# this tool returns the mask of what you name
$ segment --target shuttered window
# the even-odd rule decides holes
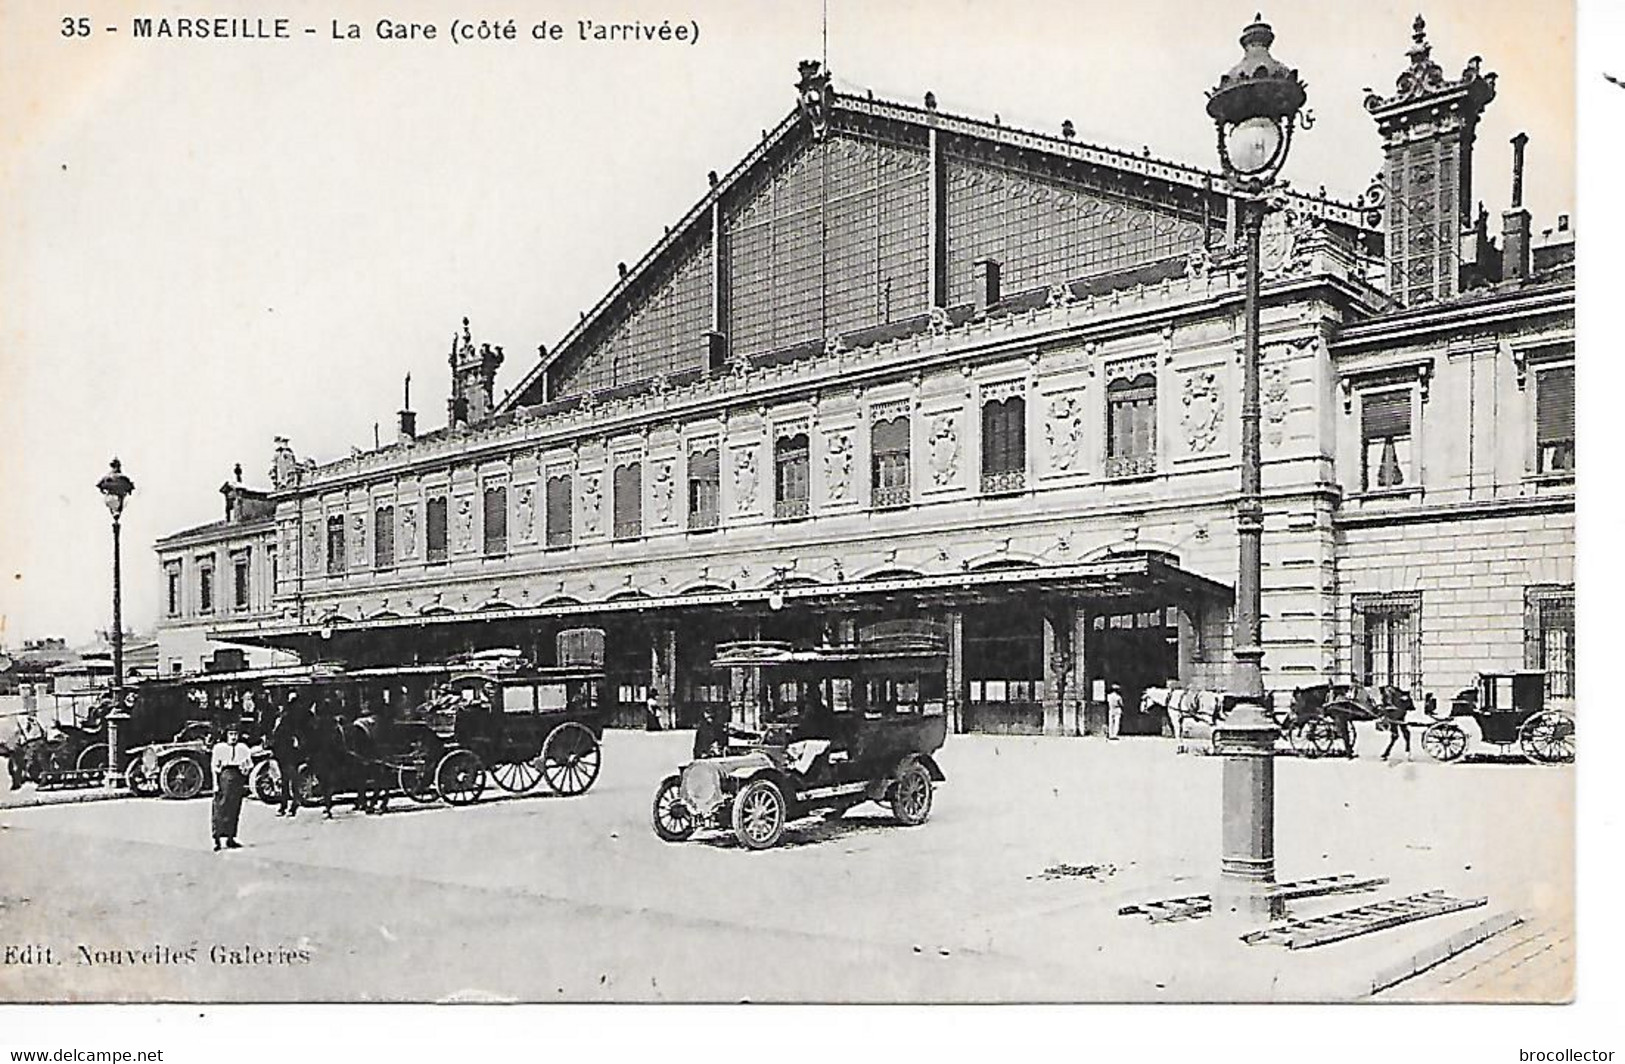
[[[614,538],[619,539],[635,539],[642,535],[641,511],[642,491],[641,464],[636,461],[616,467],[613,482],[613,508]]]
[[[394,566],[394,506],[385,506],[375,509],[374,532],[374,564],[376,569],[387,569]]]
[[[447,556],[447,498],[442,496],[428,498],[425,509],[425,534],[426,560],[431,563],[444,561]]]
[[[572,477],[568,474],[549,476],[546,487],[546,542],[548,547],[567,547],[572,541],[573,510],[572,499]]]
[[[879,508],[908,505],[910,499],[909,465],[910,461],[910,423],[908,417],[899,417],[877,422],[873,426],[871,436],[872,474],[872,500],[875,507]]]
[[[487,555],[501,555],[507,551],[507,494],[505,485],[486,486],[483,495],[483,552]]]
[[[688,528],[692,531],[704,531],[719,527],[719,491],[720,479],[718,451],[711,449],[690,454],[688,462]]]
[[[1001,400],[984,402],[982,409],[982,489],[984,493],[1019,491],[1024,487],[1026,462],[1025,426],[1025,400],[1018,395]]]
[[[1574,366],[1568,365],[1541,370],[1536,376],[1536,408],[1537,472],[1544,474],[1572,474],[1575,469],[1575,457]]]
[[[807,435],[799,433],[792,436],[779,438],[775,442],[775,517],[780,520],[799,519],[808,515],[809,484],[809,443]]]
[[[1106,472],[1108,476],[1133,476],[1154,473],[1156,469],[1156,412],[1157,392],[1155,375],[1141,374],[1131,378],[1117,378],[1107,388],[1107,451]]]
[[[1362,481],[1364,491],[1403,487],[1412,482],[1412,393],[1410,389],[1364,394],[1361,399]]]

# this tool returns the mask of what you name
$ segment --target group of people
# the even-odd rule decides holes
[[[276,767],[278,794],[276,816],[294,818],[302,806],[297,783],[302,766],[315,765],[318,778],[337,776],[336,758],[356,755],[349,748],[356,742],[338,733],[342,726],[336,720],[318,715],[316,709],[296,691],[290,692],[266,735],[266,742]],[[211,814],[211,830],[215,850],[242,848],[237,836],[253,753],[239,724],[228,724],[221,739],[212,747],[211,766],[215,782]],[[371,785],[370,777],[357,795],[357,809],[369,814],[387,811],[388,788]],[[322,787],[324,819],[332,819],[332,787]],[[362,717],[354,726],[359,736],[370,735],[369,717]]]

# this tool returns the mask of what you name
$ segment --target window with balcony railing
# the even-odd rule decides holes
[[[425,560],[430,563],[444,562],[447,557],[447,528],[448,502],[446,496],[437,496],[428,498],[425,508]]]
[[[716,529],[719,524],[720,472],[718,453],[714,448],[690,454],[688,464],[688,517],[687,526],[690,531],[708,531]]]
[[[1022,491],[1025,487],[1026,454],[1025,441],[1025,400],[1019,396],[1009,396],[1003,399],[984,401],[982,408],[981,470],[981,487],[983,494],[1002,494]]]
[[[329,576],[341,575],[345,572],[346,559],[344,518],[341,514],[327,517],[327,546],[326,569]]]
[[[642,534],[642,522],[641,518],[642,500],[641,464],[637,461],[616,466],[613,478],[613,535],[616,540],[638,539]]]
[[[482,527],[483,553],[487,556],[500,556],[507,552],[507,493],[505,485],[492,485],[485,488],[483,495],[483,520]]]
[[[775,442],[775,520],[795,520],[807,517],[809,512],[810,481],[809,466],[809,442],[806,434],[798,433],[791,436],[778,438]]]
[[[872,506],[877,509],[893,508],[907,506],[910,501],[910,423],[908,417],[895,417],[874,423],[871,432]]]
[[[1120,377],[1110,382],[1107,389],[1107,450],[1104,473],[1108,477],[1129,477],[1153,474],[1157,469],[1156,446],[1156,380],[1154,374],[1144,373],[1131,378]]]
[[[562,548],[570,546],[572,541],[573,513],[572,477],[566,473],[548,477],[546,487],[546,544],[548,548]]]

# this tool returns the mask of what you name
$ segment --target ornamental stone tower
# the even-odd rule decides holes
[[[448,427],[479,424],[490,416],[494,408],[494,377],[504,358],[501,347],[482,343],[477,350],[471,339],[469,319],[464,317],[460,335],[454,334],[449,360],[452,377],[450,398],[448,402]]]
[[[1424,19],[1419,14],[1413,25],[1413,43],[1408,52],[1410,66],[1397,77],[1395,94],[1386,98],[1368,90],[1364,104],[1377,123],[1385,145],[1385,161],[1382,182],[1385,193],[1386,250],[1389,293],[1406,306],[1451,298],[1460,291],[1485,254],[1483,229],[1472,211],[1472,152],[1479,116],[1495,95],[1495,73],[1480,73],[1481,57],[1471,57],[1458,80],[1446,81],[1440,66],[1432,60]]]

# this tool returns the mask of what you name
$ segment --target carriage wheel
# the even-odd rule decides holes
[[[1545,764],[1568,763],[1575,759],[1575,725],[1572,717],[1557,711],[1544,711],[1528,719],[1519,730],[1519,746],[1526,759],[1534,763]]]
[[[424,765],[401,765],[397,771],[397,780],[400,790],[407,798],[422,804],[428,804],[438,800],[433,774]]]
[[[542,779],[542,772],[534,759],[523,761],[498,763],[491,767],[491,776],[498,787],[511,793],[520,793],[531,790]]]
[[[933,792],[932,780],[927,769],[917,762],[911,762],[900,774],[893,788],[890,802],[895,818],[904,826],[916,826],[925,822],[931,811]]]
[[[1311,728],[1312,722],[1300,722],[1291,728],[1288,734],[1291,747],[1298,756],[1311,759],[1318,758],[1320,754],[1311,740]]]
[[[1423,734],[1421,742],[1424,751],[1431,757],[1441,762],[1451,762],[1461,758],[1466,749],[1467,739],[1465,732],[1456,724],[1446,721],[1430,725]]]
[[[1319,718],[1309,722],[1304,726],[1305,740],[1313,752],[1309,756],[1317,758],[1331,756],[1342,742],[1341,733],[1336,723],[1328,718]]]
[[[304,766],[298,771],[293,785],[293,789],[301,806],[312,806],[324,803],[327,785],[316,769],[310,766]]]
[[[268,759],[260,762],[254,766],[249,775],[248,784],[249,792],[265,805],[279,805],[281,801],[281,774],[276,762]]]
[[[85,748],[78,756],[75,767],[78,772],[88,775],[83,781],[98,786],[102,781],[108,765],[108,746],[104,743],[96,743]]]
[[[775,783],[767,779],[754,779],[739,791],[733,804],[732,823],[736,837],[744,847],[757,850],[770,848],[778,843],[783,835],[788,818],[787,804],[783,793]]]
[[[601,750],[598,741],[590,729],[579,723],[568,721],[557,726],[547,737],[541,753],[541,772],[551,790],[559,795],[574,796],[586,792],[595,782],[601,768]]]
[[[160,770],[160,785],[163,796],[170,799],[185,800],[198,796],[204,790],[206,783],[206,771],[198,761],[190,757],[179,757],[171,761]]]
[[[695,832],[698,825],[695,817],[682,800],[680,776],[672,776],[663,781],[655,796],[652,813],[654,830],[659,838],[667,842],[680,842],[688,840]]]
[[[459,748],[450,751],[441,758],[434,772],[435,788],[441,798],[451,805],[468,805],[478,801],[485,787],[485,767],[479,756],[471,750]]]

